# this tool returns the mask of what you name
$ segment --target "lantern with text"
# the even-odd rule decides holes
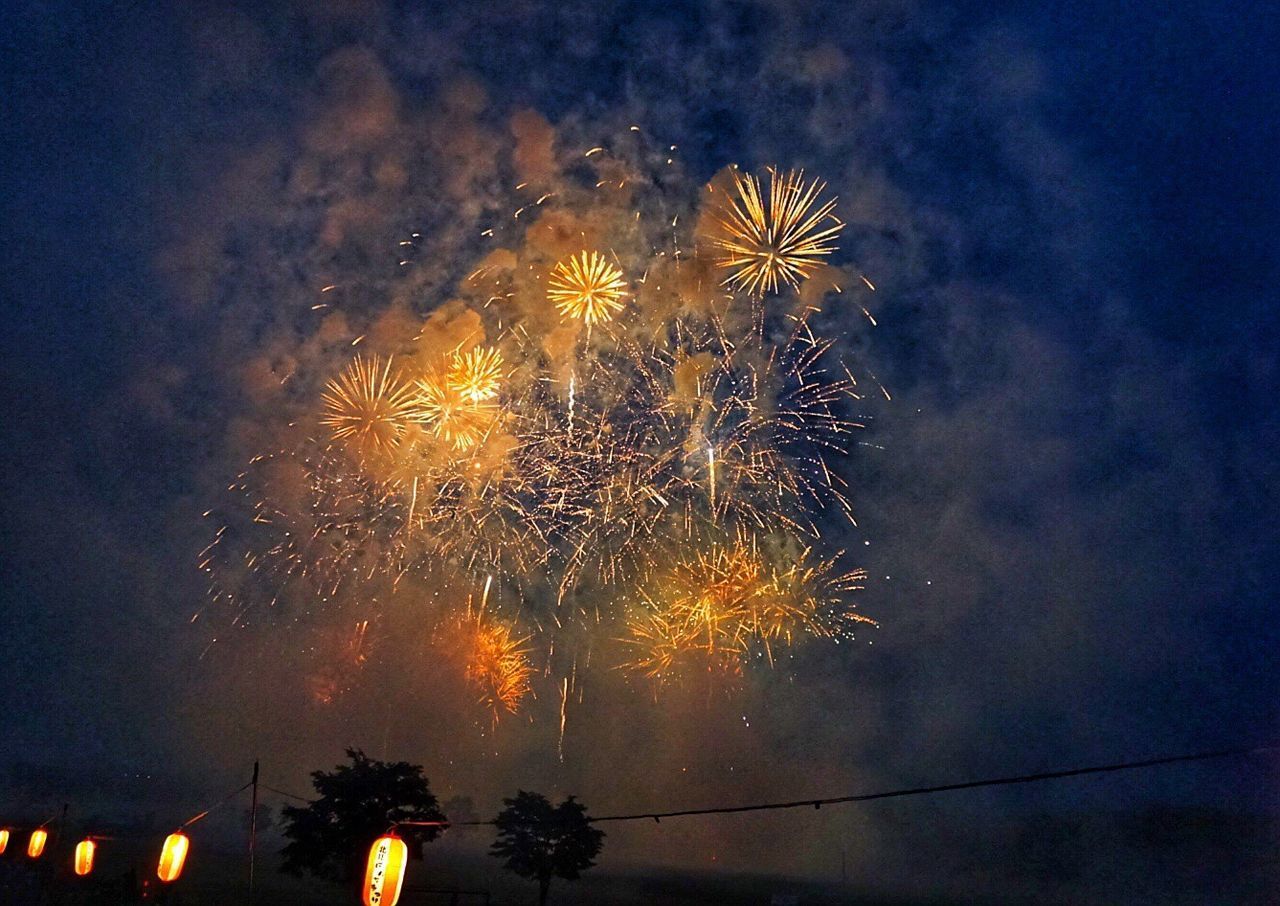
[[[406,843],[392,832],[380,838],[374,843],[370,851],[365,879],[363,899],[365,906],[394,906],[398,901],[404,876],[408,853]]]
[[[47,831],[42,828],[33,831],[30,836],[27,851],[28,856],[33,859],[39,858],[43,854],[48,837]]]
[[[10,831],[7,829],[0,829],[0,854],[3,854],[7,849],[10,837]]]
[[[74,871],[77,876],[87,876],[93,869],[96,847],[94,840],[86,839],[77,844],[74,854]]]
[[[167,837],[164,843],[157,871],[157,875],[162,882],[170,883],[178,879],[183,869],[189,846],[189,838],[181,832],[175,832]]]

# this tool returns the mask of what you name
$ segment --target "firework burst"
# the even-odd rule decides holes
[[[421,614],[446,632],[468,684],[494,716],[518,712],[534,694],[533,651],[559,689],[562,722],[569,684],[557,671],[617,653],[605,640],[622,638],[627,652],[619,666],[658,685],[695,675],[728,685],[806,639],[843,640],[873,621],[853,612],[850,601],[864,580],[822,553],[838,522],[853,519],[848,485],[837,466],[850,452],[863,398],[836,341],[817,332],[826,319],[818,302],[801,309],[754,304],[767,293],[800,286],[832,252],[842,226],[820,180],[769,168],[767,192],[760,177],[731,171],[729,183],[713,185],[702,222],[717,274],[683,250],[693,218],[655,217],[663,201],[638,193],[620,202],[595,203],[582,225],[570,199],[533,203],[544,222],[497,250],[418,331],[372,330],[368,346],[401,354],[418,342],[413,358],[356,357],[320,394],[325,437],[294,439],[292,450],[261,459],[233,484],[251,511],[226,520],[201,558],[214,600],[234,602],[238,621],[258,603],[337,608],[344,599],[380,603],[420,579],[464,589],[486,574],[521,595],[521,625],[446,598],[442,612]],[[558,261],[543,282],[547,236],[588,235],[587,226],[619,243],[618,254],[583,249]],[[601,328],[590,342],[580,342],[579,326]],[[619,261],[635,263],[634,281],[624,276]],[[753,296],[750,319],[738,301]]]
[[[468,451],[478,444],[493,425],[498,410],[491,399],[475,399],[458,389],[449,381],[432,376],[416,381],[417,393],[413,400],[411,411],[413,418],[429,426],[434,436],[459,451]]]
[[[717,265],[729,272],[722,284],[736,290],[743,290],[758,298],[769,292],[776,293],[782,283],[796,289],[835,248],[834,241],[844,226],[834,213],[836,199],[819,200],[827,185],[816,179],[806,184],[802,170],[783,173],[769,167],[769,193],[764,195],[759,177],[732,169],[733,193],[720,192],[713,214],[714,230],[711,237]]]
[[[548,285],[547,296],[562,316],[582,321],[588,327],[611,320],[623,307],[626,284],[621,271],[597,251],[582,252],[556,264],[551,273]]]
[[[349,444],[364,453],[386,452],[397,446],[412,416],[414,405],[413,389],[401,380],[399,373],[392,373],[392,360],[389,356],[384,362],[376,355],[368,359],[357,356],[343,373],[328,383],[322,397],[325,407],[321,422],[330,428],[334,439]]]
[[[629,618],[627,642],[635,656],[621,666],[662,684],[694,668],[712,674],[739,675],[752,651],[762,651],[772,666],[775,646],[791,647],[805,635],[826,638],[851,638],[856,625],[877,625],[875,621],[851,610],[848,595],[862,589],[863,571],[838,572],[836,559],[813,560],[807,547],[789,558],[784,551],[767,557],[755,539],[741,536],[730,544],[716,544],[678,559],[658,580],[658,592],[644,595],[644,605]]]
[[[482,613],[464,624],[466,655],[466,679],[479,694],[479,703],[492,711],[495,723],[502,711],[512,714],[518,713],[521,703],[531,691],[532,668],[528,658],[528,636],[517,637],[514,628],[508,624],[485,618]]]
[[[503,359],[499,350],[487,347],[480,347],[463,354],[455,354],[447,376],[447,384],[449,389],[459,394],[463,399],[472,403],[480,403],[496,399],[499,393],[503,376]]]

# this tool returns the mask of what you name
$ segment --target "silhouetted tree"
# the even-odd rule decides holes
[[[286,807],[281,810],[285,821],[284,835],[291,840],[283,849],[282,871],[297,875],[304,872],[334,880],[351,880],[361,872],[371,843],[398,821],[432,821],[445,820],[420,766],[402,762],[384,762],[368,758],[360,749],[345,750],[352,763],[337,766],[333,772],[313,771],[312,783],[320,797],[305,807]],[[411,857],[420,858],[422,844],[436,838],[441,828],[407,828],[402,835],[410,847]]]
[[[546,904],[552,877],[576,880],[582,871],[595,865],[594,859],[601,850],[604,833],[590,824],[583,806],[570,796],[558,806],[553,806],[545,796],[520,790],[514,799],[504,799],[505,807],[496,818],[498,836],[491,849],[491,855],[505,859],[505,867],[520,876],[538,880],[540,893],[539,904]]]

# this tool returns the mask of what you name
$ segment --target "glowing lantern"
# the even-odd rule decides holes
[[[74,854],[74,870],[77,876],[86,876],[92,871],[95,857],[96,845],[91,839],[86,839],[77,844]]]
[[[30,837],[27,852],[28,856],[33,859],[39,858],[43,854],[48,837],[47,831],[42,828],[33,831]]]
[[[392,833],[376,840],[370,851],[365,879],[363,901],[366,906],[394,906],[398,901],[404,876],[408,853],[406,843]]]
[[[6,851],[10,837],[10,831],[7,829],[0,829],[0,854],[2,854]]]
[[[167,836],[163,846],[157,872],[158,877],[162,882],[169,883],[177,880],[183,869],[189,846],[189,838],[180,831]]]

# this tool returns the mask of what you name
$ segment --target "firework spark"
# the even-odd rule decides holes
[[[836,199],[819,200],[827,185],[816,178],[807,184],[802,170],[783,173],[769,167],[769,193],[764,197],[759,177],[732,169],[733,193],[719,199],[713,214],[715,227],[711,240],[719,267],[730,272],[722,284],[760,298],[767,292],[777,293],[780,283],[797,288],[835,248],[834,241],[844,226],[834,213]]]
[[[350,444],[365,453],[389,451],[397,446],[412,415],[414,400],[412,388],[401,380],[399,373],[392,373],[392,360],[389,356],[384,362],[376,355],[368,359],[357,356],[343,373],[328,383],[322,397],[326,411],[320,422],[331,429],[333,438]]]
[[[623,298],[627,286],[621,271],[597,251],[584,251],[556,264],[549,279],[547,295],[562,315],[582,321],[589,327],[610,320],[624,307]]]

